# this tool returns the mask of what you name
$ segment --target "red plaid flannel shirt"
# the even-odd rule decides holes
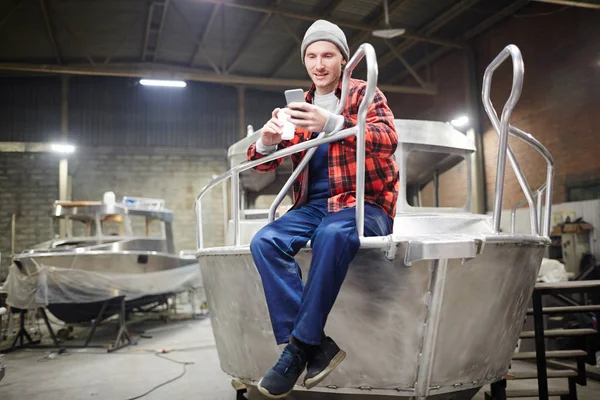
[[[398,141],[393,115],[382,92],[378,88],[373,101],[368,109],[366,125],[365,192],[365,201],[380,207],[391,217],[395,216],[396,203],[399,187],[399,176],[394,154]],[[351,136],[343,140],[330,143],[328,153],[329,177],[331,196],[328,200],[328,211],[333,212],[356,206],[356,136]],[[342,113],[344,117],[344,129],[356,126],[358,109],[366,90],[366,81],[351,79],[349,87],[349,98]],[[293,185],[294,209],[306,202],[307,186],[308,166]],[[311,139],[312,132],[297,127],[294,139],[281,141],[277,149],[285,148]],[[255,167],[260,172],[270,172],[281,164],[282,158]],[[256,144],[252,144],[247,151],[248,160],[260,159],[265,156],[256,151]],[[293,167],[297,167],[307,151],[291,155]],[[312,103],[316,89],[314,85],[305,95],[305,101]],[[341,95],[341,80],[335,93],[339,99]]]

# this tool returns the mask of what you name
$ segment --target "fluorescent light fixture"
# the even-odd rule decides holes
[[[457,118],[450,121],[450,122],[455,128],[463,127],[469,124],[469,117],[463,115]]]
[[[61,143],[52,143],[51,145],[51,149],[53,152],[69,154],[74,152],[75,150],[75,146],[73,145]]]
[[[186,82],[177,80],[163,80],[145,79],[141,79],[139,82],[141,85],[148,86],[172,87],[182,87],[180,88],[186,87]]]

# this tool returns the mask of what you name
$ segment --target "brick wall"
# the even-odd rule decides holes
[[[124,195],[165,199],[168,208],[173,210],[175,219],[173,225],[176,251],[195,249],[195,222],[194,201],[201,188],[209,182],[213,176],[224,172],[226,167],[224,150],[216,151],[179,149],[144,150],[107,148],[79,149],[77,153],[69,162],[69,171],[72,176],[72,199],[77,200],[101,200],[104,192],[113,190],[119,200]],[[11,213],[17,212],[15,247],[18,252],[36,243],[49,239],[51,235],[49,212],[51,204],[58,196],[58,158],[55,154],[37,153],[0,153],[0,250],[2,257],[0,281],[6,272],[10,253],[10,237]],[[205,238],[205,246],[217,245],[223,242],[223,208],[220,188],[216,188],[203,201],[203,215],[206,219],[205,232],[211,232]]]
[[[598,21],[598,12],[572,7],[566,11],[531,20],[512,18],[479,38],[477,43],[480,66],[485,66],[507,43],[514,43],[522,50],[525,66],[525,78],[522,97],[512,119],[512,123],[535,136],[553,155],[556,165],[556,176],[554,182],[553,202],[558,203],[566,201],[565,188],[567,184],[587,180],[600,180],[600,116],[598,112],[600,108],[600,25]],[[511,140],[511,145],[525,172],[532,187],[540,186],[545,181],[545,167],[542,158],[522,144]],[[490,208],[493,194],[497,156],[495,135],[486,123],[484,137],[488,201]],[[499,106],[510,88],[511,72],[509,68],[503,68],[495,79],[494,87],[498,93],[494,100]],[[504,208],[523,198],[514,175],[510,172],[507,179]]]
[[[574,7],[561,12],[534,18],[509,18],[478,37],[474,43],[478,67],[478,81],[481,85],[484,69],[507,44],[517,44],[523,55],[525,66],[525,78],[522,95],[511,120],[512,124],[534,135],[552,154],[556,164],[553,197],[555,203],[566,201],[565,185],[580,182],[600,180],[600,26],[597,12]],[[397,118],[429,119],[446,121],[466,110],[465,81],[465,56],[459,52],[455,52],[432,65],[432,72],[438,86],[439,94],[435,96],[388,95],[390,104]],[[481,110],[483,132],[487,209],[492,210],[497,156],[497,138],[491,128],[485,113]],[[510,143],[531,186],[535,189],[545,181],[545,167],[542,158],[519,141],[511,139]],[[509,94],[513,71],[507,64],[497,69],[492,86],[492,99],[499,113]],[[514,174],[508,166],[506,175],[503,208],[510,208],[512,204],[524,198]],[[554,6],[533,3],[521,13],[532,13],[555,10]],[[440,186],[456,187],[462,184],[449,174],[441,179]],[[454,193],[446,191],[441,202],[455,203]]]
[[[439,207],[455,207],[459,208],[465,206],[467,199],[467,169],[466,164],[464,161],[442,174],[439,179]],[[433,207],[435,202],[434,193],[434,184],[431,182],[422,190],[421,197],[422,206],[427,207]]]
[[[443,59],[431,66],[431,74],[437,85],[439,94],[434,96],[386,94],[395,118],[402,119],[414,119],[444,121],[449,121],[465,113],[466,106],[465,59],[461,53],[456,52]],[[439,183],[439,198],[441,207],[461,207],[465,204],[467,188],[466,181],[466,166],[461,163],[440,176]],[[431,183],[424,188],[422,195],[422,206],[434,206],[434,195],[433,184]],[[419,72],[424,76],[424,71]]]
[[[58,197],[58,160],[53,154],[31,153],[0,153],[0,251],[2,258],[0,266],[0,282],[4,279],[9,262],[11,243],[11,223],[13,212],[16,216],[15,250],[19,251],[36,243],[49,239],[51,235],[50,222],[48,217],[49,205]]]

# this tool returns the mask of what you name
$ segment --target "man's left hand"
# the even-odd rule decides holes
[[[306,102],[293,102],[288,105],[289,110],[287,112],[290,116],[289,121],[296,126],[307,130],[310,132],[322,132],[329,116],[329,112],[322,108]]]

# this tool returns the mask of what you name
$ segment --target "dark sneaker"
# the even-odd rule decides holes
[[[329,337],[327,337],[320,343],[322,344],[309,355],[308,360],[307,372],[305,377],[304,384],[307,389],[311,389],[325,379],[346,357],[346,353],[338,347],[336,343]]]
[[[306,365],[306,355],[303,350],[291,343],[289,343],[284,349],[278,361],[258,383],[258,390],[267,397],[276,399],[283,398],[291,392],[298,379],[304,370]]]

